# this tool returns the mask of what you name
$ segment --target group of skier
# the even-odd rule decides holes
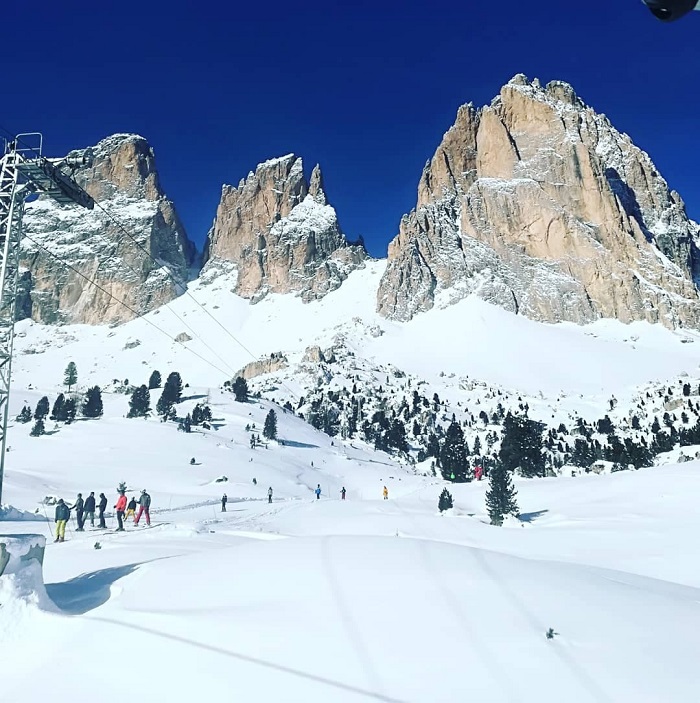
[[[91,527],[95,527],[95,512],[98,511],[99,529],[106,529],[105,514],[108,502],[104,493],[99,493],[99,503],[93,491],[85,500],[79,492],[74,504],[69,506],[62,498],[58,500],[55,511],[55,521],[56,527],[55,542],[64,542],[66,528],[71,515],[71,511],[75,511],[77,525],[76,532],[83,532],[86,523],[89,519]],[[144,488],[141,493],[139,500],[134,497],[128,503],[125,490],[120,490],[115,507],[118,526],[117,531],[124,531],[124,518],[134,517],[134,524],[138,525],[141,518],[145,513],[146,525],[150,527],[150,510],[151,498]]]

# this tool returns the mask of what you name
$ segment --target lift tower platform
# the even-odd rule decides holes
[[[43,136],[38,133],[18,134],[14,140],[5,141],[4,154],[0,160],[0,506],[2,502],[2,487],[3,483],[9,410],[9,399],[14,338],[15,311],[18,281],[20,246],[22,234],[22,221],[26,198],[36,194],[48,196],[62,205],[77,204],[88,209],[94,208],[94,200],[72,179],[72,170],[81,165],[88,165],[85,157],[61,159],[47,159],[42,154]]]

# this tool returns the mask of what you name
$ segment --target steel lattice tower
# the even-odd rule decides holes
[[[15,316],[22,223],[26,198],[33,194],[45,194],[62,204],[74,203],[90,209],[94,208],[94,201],[72,178],[60,169],[67,166],[73,167],[87,163],[84,157],[60,160],[54,159],[49,160],[42,156],[42,135],[36,133],[18,135],[14,140],[5,142],[4,154],[0,161],[0,504],[2,504],[2,490],[6,451]],[[37,142],[36,148],[27,142]]]

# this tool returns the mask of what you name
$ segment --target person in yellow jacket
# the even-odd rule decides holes
[[[388,489],[385,485],[383,488],[383,496],[384,500],[388,500]]]

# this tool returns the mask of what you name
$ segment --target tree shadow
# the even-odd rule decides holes
[[[525,522],[530,523],[536,520],[544,515],[548,513],[548,509],[543,509],[545,510],[534,511],[526,513],[522,513],[517,517],[521,522]]]
[[[284,439],[284,446],[288,447],[309,449],[314,448],[319,448],[319,446],[317,445],[295,441],[292,440]]]
[[[204,398],[207,398],[207,394],[192,394],[194,395],[186,396],[182,396],[179,402],[182,402],[192,400],[196,400]]]
[[[94,609],[106,603],[110,597],[110,589],[113,583],[134,572],[141,563],[135,563],[119,567],[112,567],[81,575],[61,583],[46,584],[46,591],[53,602],[62,610],[70,614],[81,615]]]

